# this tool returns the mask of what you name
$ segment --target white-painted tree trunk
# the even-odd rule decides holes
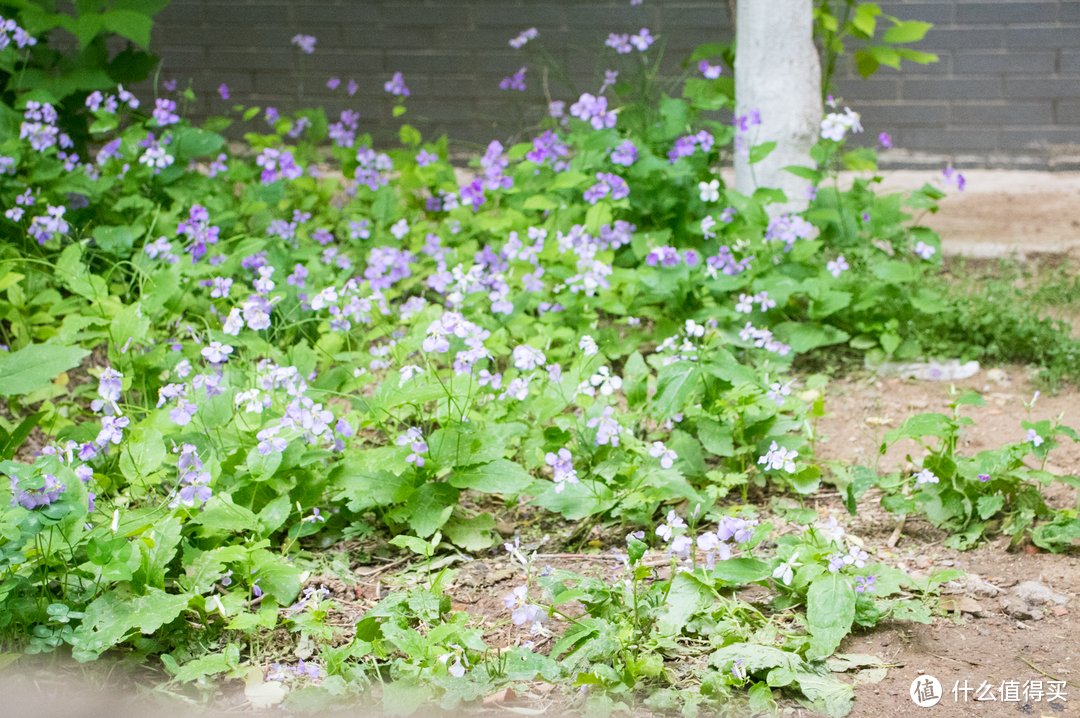
[[[763,160],[751,166],[745,152],[736,152],[736,191],[748,194],[761,187],[783,189],[788,201],[781,205],[770,205],[769,214],[804,211],[808,204],[808,181],[781,169],[790,165],[815,166],[808,153],[817,140],[822,114],[820,62],[813,40],[813,0],[738,0],[736,18],[737,46],[735,68],[736,116],[749,115],[755,110],[760,113],[761,125],[750,127],[745,136],[747,146],[776,141],[777,147]]]

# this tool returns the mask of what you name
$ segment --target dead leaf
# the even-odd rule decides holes
[[[968,596],[954,597],[944,597],[940,599],[939,606],[941,609],[949,612],[955,612],[958,610],[965,613],[977,614],[981,614],[983,610],[980,604]]]
[[[252,667],[246,674],[245,696],[253,707],[261,709],[269,708],[282,702],[288,692],[284,685],[277,681],[264,681],[262,669],[257,667]]]
[[[1053,606],[1051,609],[1052,613],[1057,616],[1064,616],[1069,615],[1068,609],[1064,606]]]
[[[485,697],[483,703],[485,706],[498,705],[502,705],[506,703],[511,703],[517,700],[517,697],[512,688],[506,688],[492,695]]]

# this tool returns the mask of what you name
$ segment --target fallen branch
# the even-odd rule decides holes
[[[1016,659],[1020,660],[1039,673],[1057,682],[1063,682],[1075,687],[1080,688],[1080,684],[1078,684],[1068,680],[1064,681],[1048,673],[1037,666],[1030,661],[1017,654]]]
[[[906,520],[906,515],[901,515],[893,532],[887,542],[887,547],[890,549],[895,548],[902,533]]]

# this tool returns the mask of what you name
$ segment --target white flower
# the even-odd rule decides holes
[[[546,358],[543,352],[527,345],[519,345],[513,351],[514,366],[520,371],[530,371],[534,369],[538,366],[544,364]]]
[[[594,339],[589,335],[583,335],[579,342],[579,349],[582,350],[586,357],[594,355],[598,352],[598,347]]]
[[[668,469],[672,468],[674,461],[678,459],[677,453],[673,450],[667,448],[663,442],[655,441],[649,451],[649,455],[655,458],[659,458],[662,469]]]
[[[940,479],[928,469],[924,469],[915,475],[916,481],[916,485],[920,485],[926,483],[940,483]]]
[[[700,199],[704,202],[715,202],[719,200],[719,180],[715,179],[710,182],[700,182],[698,186],[700,193]]]
[[[797,550],[789,560],[781,563],[774,571],[772,575],[773,578],[781,581],[786,585],[791,585],[793,578],[793,570],[797,567],[804,565],[796,562],[798,555]]]
[[[716,226],[717,222],[712,216],[708,216],[701,220],[701,227],[705,238],[710,239],[716,237],[715,232],[712,231],[712,227]]]
[[[656,528],[655,533],[665,541],[670,541],[672,537],[674,528],[686,527],[686,525],[682,518],[678,516],[674,510],[669,510],[666,518],[666,522]]]
[[[752,313],[754,304],[754,297],[741,292],[739,300],[735,308],[736,312],[744,313],[748,314]]]
[[[390,232],[400,241],[409,231],[409,227],[407,222],[405,219],[401,219],[390,228]]]
[[[605,396],[609,396],[616,390],[621,389],[623,382],[620,377],[611,375],[608,367],[604,366],[599,368],[596,374],[590,377],[589,383],[593,387],[598,387],[601,394]],[[592,394],[587,387],[582,393]]]
[[[398,370],[401,377],[400,383],[403,384],[407,382],[416,375],[423,373],[424,369],[415,365],[409,364]]]
[[[784,397],[789,396],[791,392],[791,383],[783,385],[777,382],[772,384],[766,394],[767,397],[775,402],[778,406],[782,406],[785,402]]]

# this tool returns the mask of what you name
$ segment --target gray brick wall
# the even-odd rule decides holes
[[[191,81],[200,98],[193,110],[199,116],[225,113],[235,102],[286,109],[319,104],[334,116],[344,108],[360,112],[362,128],[386,137],[393,133],[392,102],[381,87],[394,71],[402,71],[412,93],[406,118],[431,137],[444,133],[459,141],[480,143],[512,137],[538,117],[544,95],[535,44],[525,52],[509,48],[508,40],[526,27],[538,27],[545,50],[568,71],[565,80],[547,78],[552,99],[573,100],[579,92],[597,90],[605,67],[618,68],[639,54],[617,56],[602,44],[608,32],[634,32],[646,26],[664,42],[664,75],[677,77],[682,59],[701,42],[730,40],[732,33],[723,0],[647,0],[635,7],[626,0],[184,0],[175,0],[158,18],[153,37],[154,48],[164,59],[163,77]],[[897,147],[918,153],[947,154],[964,164],[1053,166],[1061,157],[1080,154],[1080,0],[897,0],[881,3],[884,13],[936,24],[916,49],[938,53],[940,62],[926,67],[906,63],[902,72],[885,68],[863,81],[848,64],[841,68],[836,85],[846,104],[863,113],[868,139],[889,131]],[[528,63],[526,93],[499,90],[499,80]],[[298,32],[318,37],[315,55],[301,55],[288,41]],[[233,97],[227,102],[217,99],[216,87],[228,83]],[[342,78],[342,87],[332,92],[325,85],[331,75]],[[350,98],[343,87],[354,78],[360,90]]]

